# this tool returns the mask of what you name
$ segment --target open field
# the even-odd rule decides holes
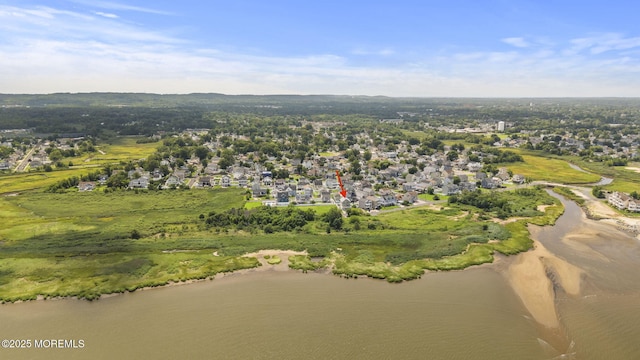
[[[55,183],[73,176],[80,176],[96,170],[94,169],[68,169],[50,172],[19,173],[15,174],[9,174],[0,176],[0,194],[7,193],[20,192],[30,190],[45,188]]]
[[[154,153],[157,148],[161,143],[160,141],[156,142],[139,144],[135,142],[142,137],[119,137],[108,143],[102,142],[98,143],[95,147],[98,151],[91,153],[86,153],[79,157],[67,158],[63,159],[63,162],[73,162],[74,166],[92,166],[103,165],[111,163],[117,163],[121,161],[127,162],[146,158]],[[103,155],[100,151],[104,153]]]
[[[544,181],[567,184],[581,184],[594,183],[600,180],[600,176],[584,172],[571,168],[567,162],[563,160],[531,155],[521,154],[525,162],[505,164],[501,166],[507,166],[515,174],[521,174],[534,180]]]
[[[571,160],[583,169],[597,173],[614,179],[611,184],[604,186],[604,189],[612,191],[620,191],[630,193],[634,191],[640,191],[640,175],[634,170],[619,166],[616,167],[612,166],[607,166],[606,164],[599,162],[590,162],[577,158]],[[634,168],[636,164],[631,163],[630,167]]]
[[[534,180],[542,180],[549,181],[555,177],[564,181],[556,180],[552,182],[560,182],[568,184],[582,184],[595,183],[600,180],[599,177],[603,176],[615,179],[612,183],[604,186],[604,190],[628,192],[640,191],[640,175],[635,168],[639,168],[640,164],[636,163],[630,163],[628,167],[618,166],[608,166],[602,162],[596,162],[588,161],[576,156],[560,156],[545,154],[528,150],[516,149],[511,149],[529,159],[528,164],[539,168],[535,170],[529,170],[531,175]],[[521,170],[523,175],[528,171],[522,164],[507,165],[507,167],[511,169],[516,173],[515,169]],[[591,174],[573,169],[569,167],[571,171],[567,172],[567,168],[561,164],[572,163]],[[546,164],[557,164],[553,167],[546,171],[544,170]],[[557,177],[553,174],[553,170],[559,170]],[[570,180],[575,176],[575,180]],[[546,162],[540,159],[546,159]]]

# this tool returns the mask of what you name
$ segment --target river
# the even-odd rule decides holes
[[[251,271],[193,284],[154,289],[109,297],[93,302],[68,299],[0,305],[0,336],[4,339],[54,339],[83,340],[84,347],[72,349],[0,349],[1,359],[131,359],[135,358],[280,359],[543,359],[564,358],[587,359],[640,359],[640,342],[636,339],[640,326],[640,282],[637,277],[640,249],[637,240],[609,226],[585,219],[577,206],[567,203],[567,210],[555,226],[535,230],[535,237],[553,255],[580,268],[582,281],[578,295],[566,293],[551,274],[536,274],[549,277],[553,285],[553,302],[560,324],[557,328],[544,327],[534,320],[521,294],[513,289],[509,272],[521,256],[499,257],[495,264],[487,264],[462,271],[429,273],[418,280],[397,284],[371,279],[345,279],[325,274],[284,271]]]

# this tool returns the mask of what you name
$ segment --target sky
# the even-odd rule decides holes
[[[207,0],[0,0],[0,93],[109,92],[263,94],[319,94],[436,97],[640,97],[640,28],[637,17],[640,12],[640,1],[552,0],[393,0],[321,0]]]

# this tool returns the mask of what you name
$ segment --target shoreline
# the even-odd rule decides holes
[[[549,327],[555,327],[559,325],[554,303],[555,296],[553,291],[554,287],[561,287],[568,295],[579,295],[581,287],[580,282],[583,272],[578,268],[553,254],[542,245],[536,238],[540,227],[529,224],[527,228],[534,245],[532,249],[513,256],[508,256],[495,252],[491,262],[468,266],[463,269],[453,269],[447,271],[462,271],[480,266],[492,268],[499,273],[504,274],[509,284],[535,320],[539,323]],[[205,278],[179,281],[171,281],[161,285],[141,287],[131,291],[118,292],[101,294],[95,300],[116,296],[120,294],[165,287],[170,287],[220,279],[227,277],[269,271],[285,272],[290,271],[301,271],[289,267],[289,256],[299,255],[307,256],[309,252],[277,249],[267,249],[251,253],[246,253],[241,257],[255,257],[260,265],[254,268],[244,269],[228,272],[221,272]],[[585,213],[584,209],[580,207],[582,221],[590,221],[607,226],[618,228],[609,222],[590,220]],[[76,296],[66,297],[46,297],[39,295],[36,300],[81,299]],[[268,264],[266,257],[278,256],[281,261],[276,264]],[[324,268],[313,272],[332,274],[331,269]],[[34,300],[19,300],[14,302],[5,301],[6,304],[25,302]],[[424,269],[424,274],[441,271]],[[578,242],[572,241],[573,247],[579,246]],[[534,286],[525,286],[521,284],[534,284]],[[364,274],[357,277],[369,277]],[[539,293],[531,290],[539,289]]]

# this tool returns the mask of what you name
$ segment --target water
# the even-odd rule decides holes
[[[636,338],[640,328],[640,280],[637,275],[640,262],[640,243],[637,238],[604,224],[584,219],[578,207],[572,203],[565,203],[566,214],[556,226],[543,229],[538,235],[538,240],[554,254],[581,268],[584,272],[580,296],[570,296],[560,291],[556,292],[557,306],[567,336],[574,344],[573,349],[578,359],[640,359],[640,341]]]
[[[0,349],[1,359],[128,359],[132,358],[283,359],[542,359],[565,358],[588,359],[640,359],[640,342],[636,339],[640,326],[640,283],[637,279],[640,251],[637,240],[610,228],[582,219],[578,208],[567,203],[567,211],[555,227],[542,229],[537,237],[551,252],[585,271],[581,293],[575,297],[556,290],[556,305],[562,325],[561,329],[547,329],[534,322],[502,273],[515,258],[501,258],[497,263],[455,272],[429,273],[421,279],[400,284],[368,279],[344,279],[324,274],[270,271],[232,275],[216,280],[114,296],[91,302],[69,299],[0,305],[0,338],[25,339],[83,339],[84,349]],[[574,238],[564,238],[566,233],[574,234]]]

